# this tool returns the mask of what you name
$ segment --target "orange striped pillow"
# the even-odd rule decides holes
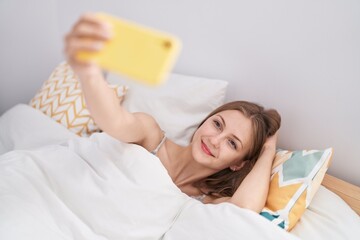
[[[90,115],[85,103],[84,97],[78,80],[71,68],[66,62],[63,62],[57,66],[50,76],[48,80],[46,80],[41,88],[31,101],[29,104],[36,109],[38,109],[66,127],[71,131],[81,136],[88,136],[95,132],[101,131],[100,130]],[[113,88],[119,99],[119,104],[121,103],[128,87],[117,85],[109,85]]]

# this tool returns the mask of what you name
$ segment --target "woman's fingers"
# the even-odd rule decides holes
[[[102,40],[109,40],[111,37],[112,32],[110,27],[105,27],[108,25],[96,25],[91,23],[85,22],[80,23],[82,24],[77,24],[77,26],[73,29],[71,33],[73,37],[88,38],[92,38]]]
[[[91,13],[86,13],[84,14],[80,17],[78,22],[87,22],[92,24],[106,27],[110,27],[108,23],[106,22],[105,22],[99,18],[98,17],[96,14],[89,12]]]
[[[68,59],[72,59],[73,61],[76,59],[75,56],[79,51],[87,51],[94,52],[98,51],[102,49],[106,41],[111,38],[111,27],[105,22],[101,20],[93,14],[84,14],[77,22],[69,33],[65,36],[64,41],[64,52]]]
[[[71,32],[73,37],[83,37],[100,39],[107,40],[111,37],[112,33],[111,29],[111,25],[104,21],[100,19],[95,15],[90,13],[89,13],[82,15],[78,21],[74,26]]]
[[[88,51],[92,52],[101,50],[102,49],[104,45],[104,41],[94,39],[76,38],[69,37],[66,41],[65,48],[65,53],[68,55],[74,55],[79,51]]]
[[[81,51],[91,52],[95,52],[101,50],[104,46],[107,40],[110,39],[111,33],[111,28],[107,24],[100,20],[93,14],[85,14],[77,21],[69,32],[64,38],[64,53],[68,62],[78,77],[85,79],[90,76],[98,76],[102,74],[101,69],[96,63],[91,60],[81,61],[77,59],[77,53]]]

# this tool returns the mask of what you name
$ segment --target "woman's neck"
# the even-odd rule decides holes
[[[184,147],[169,141],[167,145],[167,153],[168,155],[167,160],[163,163],[167,170],[174,183],[180,188],[192,186],[193,183],[208,176],[212,175],[215,171],[211,169],[205,167],[201,165],[195,161],[192,155],[192,147],[191,145]]]

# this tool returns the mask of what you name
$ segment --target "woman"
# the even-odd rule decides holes
[[[94,51],[99,51],[111,36],[111,28],[91,14],[86,14],[79,19],[65,39],[65,52],[68,61],[80,80],[88,108],[95,121],[103,131],[121,141],[140,145],[157,156],[165,167],[173,181],[183,192],[206,203],[214,203],[229,202],[243,208],[247,208],[257,212],[261,211],[265,204],[268,191],[272,162],[275,156],[277,132],[280,126],[280,115],[274,110],[265,111],[262,107],[255,104],[243,101],[239,101],[226,104],[212,112],[200,125],[194,134],[190,146],[181,146],[168,139],[153,117],[144,113],[131,113],[118,104],[117,99],[114,95],[113,90],[109,89],[103,77],[102,71],[95,63],[78,61],[75,56],[79,50]]]

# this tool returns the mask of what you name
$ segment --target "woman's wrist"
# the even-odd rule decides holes
[[[95,81],[104,80],[104,76],[102,71],[99,69],[93,69],[89,71],[78,72],[77,75],[81,82],[86,81]]]
[[[276,149],[275,146],[264,145],[262,149],[261,153],[258,160],[261,160],[262,159],[267,162],[270,161],[272,162],[274,158],[276,153]],[[272,160],[269,160],[270,159]]]
[[[262,150],[262,152],[266,152],[265,151],[270,153],[274,153],[275,155],[276,151],[276,146],[272,145],[265,145],[267,144],[263,145]]]

